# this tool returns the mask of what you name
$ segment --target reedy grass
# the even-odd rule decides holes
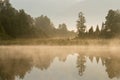
[[[14,39],[10,40],[0,40],[0,45],[119,45],[120,43],[120,39]]]

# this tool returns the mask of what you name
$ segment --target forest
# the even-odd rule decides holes
[[[9,2],[5,3],[4,2],[0,4],[0,39],[9,39],[13,38],[11,39],[20,38],[42,38],[59,37],[68,37],[76,35],[74,31],[68,31],[67,27],[68,26],[64,23],[59,24],[58,28],[55,28],[53,24],[50,19],[46,16],[42,15],[38,17],[33,19],[33,18],[22,9],[21,10],[17,10],[14,8],[12,6]]]
[[[84,16],[82,12],[79,13],[79,18],[77,22],[77,24],[78,36],[76,37],[81,38],[106,38],[104,39],[109,38],[119,38],[120,36],[120,10],[109,10],[107,16],[105,17],[106,21],[102,23],[101,29],[98,28],[100,28],[97,24],[96,29],[94,32],[93,27],[92,25],[91,27],[87,32],[86,30],[87,26],[85,24],[86,21]]]
[[[115,38],[119,38],[120,36],[120,10],[109,10],[107,16],[105,17],[106,21],[104,22],[102,22],[102,26],[97,25],[95,31],[93,28],[95,27],[91,26],[91,27],[87,32],[86,28],[87,30],[87,26],[85,25],[86,21],[85,17],[82,11],[78,15],[78,19],[76,23],[76,27],[77,31],[75,32],[74,30],[70,31],[67,29],[67,25],[64,23],[58,24],[60,25],[56,28],[48,16],[41,15],[41,16],[34,18],[32,17],[23,10],[24,9],[19,10],[15,9],[10,3],[11,2],[7,2],[1,1],[0,4],[0,40],[16,39],[27,38],[37,38],[41,39],[46,38],[57,38],[80,39],[102,39]]]

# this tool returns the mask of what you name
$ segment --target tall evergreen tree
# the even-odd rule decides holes
[[[83,38],[85,36],[85,32],[86,28],[85,23],[86,21],[84,16],[82,12],[80,12],[78,16],[77,25],[78,36],[79,38]]]
[[[94,37],[93,25],[92,27],[91,25],[91,28],[89,30],[89,37],[92,38]]]
[[[91,28],[89,30],[89,34],[93,34],[94,33],[93,28],[93,26],[91,26]]]
[[[100,30],[98,24],[95,31],[95,37],[98,37],[96,38],[100,37]]]

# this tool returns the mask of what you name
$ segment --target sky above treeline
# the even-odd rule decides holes
[[[83,12],[86,19],[86,26],[90,27],[91,26],[97,27],[96,26],[97,24],[101,26],[102,22],[106,21],[105,20],[105,16],[107,15],[109,9],[111,9],[115,10],[120,8],[120,0],[10,0],[11,4],[17,9],[23,9],[34,18],[39,16],[43,14],[43,15],[47,15],[51,20],[54,23],[55,27],[59,27],[57,26],[62,23],[66,23],[68,27],[71,31],[71,29],[76,29],[76,22],[78,18],[78,13],[82,11]]]

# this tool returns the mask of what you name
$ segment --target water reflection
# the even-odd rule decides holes
[[[39,76],[41,75],[48,76],[47,78],[43,78],[40,80],[49,80],[50,77],[52,77],[52,80],[69,80],[67,79],[72,80],[74,79],[77,80],[81,79],[86,80],[95,80],[99,78],[100,77],[102,77],[102,80],[112,79],[115,80],[119,80],[120,74],[120,57],[113,53],[108,54],[110,53],[87,54],[77,53],[73,54],[67,53],[52,53],[48,51],[47,53],[39,49],[37,50],[27,51],[15,50],[17,49],[10,50],[0,49],[0,80],[17,80],[21,79],[26,80],[34,80],[32,79],[38,80],[41,78]],[[37,69],[39,75],[38,77],[39,79],[36,79],[37,78],[33,75],[37,73],[34,69]],[[107,72],[107,75],[102,75],[104,76],[98,75],[101,74],[103,73],[106,74]],[[31,79],[28,77],[29,75],[32,77]],[[96,74],[95,71],[98,71]],[[94,70],[89,70],[92,69],[93,69]],[[101,68],[96,68],[99,67]],[[91,67],[92,65],[92,68]],[[102,70],[102,73],[101,72]],[[69,76],[70,75],[72,76]],[[93,76],[90,76],[91,75]],[[98,76],[95,76],[96,75]],[[60,78],[61,77],[63,78]],[[59,78],[61,79],[58,79]]]
[[[32,62],[32,59],[31,58],[17,57],[12,57],[8,55],[7,55],[4,53],[2,53],[2,56],[0,58],[0,80],[15,80],[15,76],[19,76],[22,80],[23,79],[27,72],[31,71],[32,67],[33,66],[31,62]]]
[[[77,58],[77,66],[79,73],[80,76],[82,76],[84,72],[86,67],[85,62],[86,64],[86,60],[85,55],[81,54],[79,54]]]
[[[109,78],[112,79],[116,78],[119,79],[120,77],[120,57],[117,57],[113,55],[109,55],[109,52],[107,56],[105,55],[98,56],[92,55],[85,55],[81,54],[83,55],[79,54],[79,56],[77,58],[77,67],[79,71],[80,76],[84,75],[85,70],[86,66],[85,64],[86,62],[86,57],[88,57],[92,64],[95,60],[98,65],[101,59],[102,66],[105,66],[106,69],[105,70],[107,73]],[[95,68],[93,71],[94,74],[94,70],[96,70]]]

